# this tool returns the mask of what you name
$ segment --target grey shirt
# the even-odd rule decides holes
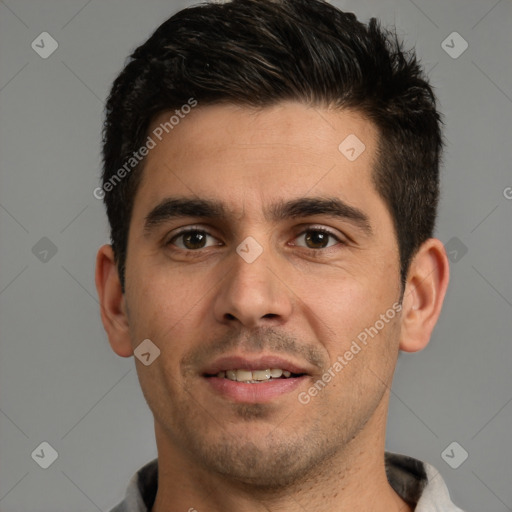
[[[388,481],[395,491],[417,512],[464,512],[452,503],[447,488],[441,475],[433,466],[408,456],[387,452],[385,452],[385,464]],[[109,512],[149,512],[154,504],[157,490],[158,476],[158,459],[154,459],[141,468],[132,478],[129,483],[124,500]]]

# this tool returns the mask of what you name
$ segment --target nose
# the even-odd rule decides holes
[[[277,258],[271,258],[270,249],[266,249],[253,261],[247,260],[234,251],[228,263],[229,269],[226,278],[222,280],[214,305],[214,314],[218,321],[225,324],[239,323],[249,329],[259,327],[283,325],[291,315],[293,307],[293,292],[287,287],[284,275],[277,262]]]

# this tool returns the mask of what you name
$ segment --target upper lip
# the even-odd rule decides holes
[[[270,355],[256,357],[240,356],[226,356],[220,357],[203,369],[202,375],[215,375],[222,371],[238,369],[252,370],[275,369],[273,368],[286,370],[294,374],[309,374],[308,369],[300,364],[294,363],[279,356]]]

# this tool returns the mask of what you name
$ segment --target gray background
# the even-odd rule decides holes
[[[102,203],[92,196],[100,176],[100,136],[104,100],[128,53],[169,16],[191,2],[156,0],[0,0],[0,227],[1,231],[0,306],[1,343],[0,364],[0,512],[70,512],[106,510],[122,499],[129,478],[143,464],[156,456],[152,417],[140,391],[133,359],[118,358],[111,350],[102,327],[94,283],[94,265],[97,248],[110,239]],[[512,2],[491,0],[333,1],[365,20],[372,15],[396,26],[409,45],[414,45],[435,85],[445,117],[447,146],[442,184],[443,190],[437,235],[448,247],[451,260],[451,283],[440,322],[428,347],[421,353],[400,355],[392,393],[386,449],[415,456],[434,465],[446,480],[454,502],[468,511],[504,512],[512,510],[512,452],[511,445],[512,401],[511,354],[512,313],[511,244],[512,184],[512,64]],[[58,459],[47,469],[40,468],[30,455],[45,440],[58,452]],[[469,453],[467,460],[455,470],[440,455],[453,440]],[[45,30],[58,42],[58,49],[45,60],[30,45]],[[451,58],[441,44],[455,30],[470,44],[459,58]],[[445,42],[457,53],[462,47],[461,41],[452,37]],[[452,465],[461,459],[462,448],[450,452]]]

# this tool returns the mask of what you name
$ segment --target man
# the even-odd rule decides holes
[[[438,199],[438,171],[442,139],[434,95],[412,53],[404,53],[398,40],[372,20],[367,26],[325,2],[314,0],[235,0],[229,3],[203,5],[183,10],[161,25],[147,42],[135,50],[113,87],[108,101],[105,127],[103,185],[94,193],[105,198],[113,243],[99,248],[96,278],[103,322],[113,350],[123,358],[134,355],[141,388],[154,417],[158,458],[144,466],[131,481],[124,500],[114,512],[217,511],[352,511],[395,512],[460,511],[451,501],[442,477],[432,466],[402,455],[385,453],[385,430],[390,388],[399,351],[414,352],[426,347],[441,310],[449,278],[448,258],[440,241],[432,237]]]

